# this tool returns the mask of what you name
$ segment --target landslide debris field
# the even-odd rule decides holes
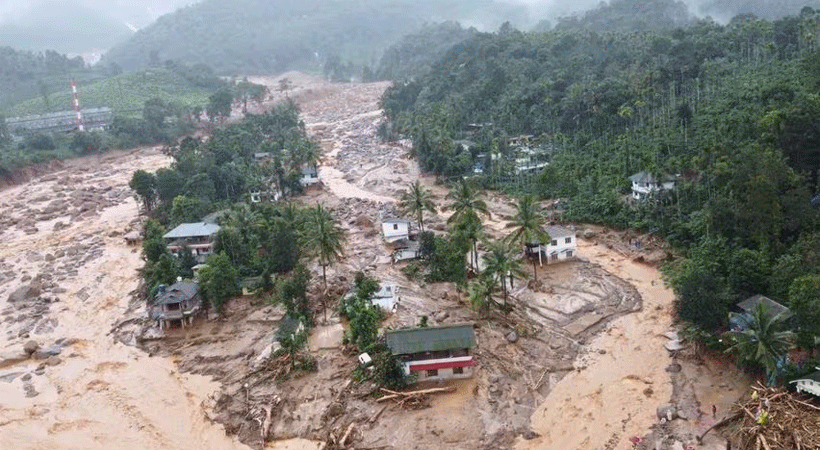
[[[426,285],[406,278],[380,237],[380,217],[396,212],[396,202],[409,183],[420,178],[442,207],[447,190],[419,172],[406,143],[384,144],[375,136],[380,116],[377,103],[387,84],[331,84],[296,73],[288,73],[294,89],[276,93],[273,102],[289,97],[299,102],[306,127],[324,150],[320,173],[323,183],[299,199],[306,204],[324,203],[347,229],[348,241],[343,261],[328,268],[331,301],[327,323],[321,323],[319,282],[309,290],[320,322],[308,343],[319,371],[278,381],[260,356],[271,344],[283,311],[251,296],[233,300],[222,319],[201,317],[192,328],[170,330],[162,340],[148,333],[145,304],[135,296],[141,262],[138,247],[127,247],[122,235],[141,226],[136,204],[127,184],[134,169],[155,170],[171,163],[158,149],[139,149],[65,163],[59,171],[3,191],[0,207],[0,322],[0,448],[23,448],[34,439],[42,448],[177,448],[243,448],[236,439],[254,448],[265,448],[261,430],[268,427],[272,448],[313,448],[344,436],[357,448],[584,448],[628,448],[627,436],[644,434],[655,421],[655,407],[670,400],[672,389],[662,334],[670,328],[672,298],[655,269],[637,261],[626,236],[596,227],[579,227],[579,260],[538,268],[538,281],[518,281],[511,295],[514,310],[509,316],[480,321],[454,284]],[[348,291],[356,271],[399,285],[399,306],[382,324],[388,328],[415,325],[426,315],[430,324],[475,322],[477,376],[454,383],[456,392],[426,398],[417,410],[373,401],[370,384],[350,382],[357,356],[342,346],[343,325],[334,311],[335,301]],[[492,216],[484,222],[490,238],[501,238],[514,209],[510,198],[491,192],[486,197]],[[424,221],[431,230],[443,232],[448,214],[440,213]],[[661,260],[665,252],[651,247],[642,260]],[[698,371],[704,390],[714,386],[707,374]],[[279,78],[257,78],[275,91]],[[690,417],[701,414],[695,400]]]
[[[400,302],[396,312],[385,320],[384,327],[414,326],[426,315],[431,325],[470,322],[476,323],[478,369],[475,378],[456,382],[457,392],[427,399],[427,408],[412,410],[373,402],[370,384],[349,383],[357,356],[342,347],[343,327],[331,303],[328,324],[321,325],[318,283],[310,293],[320,321],[309,344],[318,364],[318,371],[276,382],[257,359],[273,341],[276,326],[284,311],[252,298],[242,298],[232,303],[225,321],[201,322],[194,328],[173,331],[169,339],[140,341],[148,352],[173,358],[182,370],[212,376],[224,386],[216,396],[214,418],[252,447],[262,448],[261,428],[267,415],[266,409],[272,409],[270,435],[276,439],[299,437],[322,442],[340,438],[353,423],[355,448],[433,448],[445,442],[449,448],[510,448],[518,436],[533,438],[529,417],[566,373],[578,370],[577,355],[586,351],[584,344],[612,318],[641,308],[641,297],[633,287],[590,262],[581,260],[539,268],[538,282],[519,282],[512,294],[518,307],[507,319],[480,320],[466,303],[466,295],[450,284],[423,285],[407,279],[400,271],[402,265],[392,265],[389,250],[380,237],[380,217],[397,213],[395,203],[408,184],[421,176],[405,145],[381,143],[375,134],[381,116],[376,103],[386,85],[381,83],[310,88],[310,79],[296,81],[294,97],[298,99],[309,134],[321,144],[324,154],[320,170],[322,185],[311,190],[300,200],[307,204],[322,203],[336,215],[349,237],[343,262],[327,268],[332,299],[338,299],[349,290],[356,270],[398,285]],[[488,198],[492,215],[485,227],[499,238],[513,209],[510,199],[495,193]],[[425,220],[431,230],[444,231],[446,215],[437,215]],[[447,190],[424,178],[442,206]],[[309,90],[323,92],[314,101]],[[312,267],[314,275],[319,279],[319,267]]]

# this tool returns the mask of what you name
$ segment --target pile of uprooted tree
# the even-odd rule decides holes
[[[738,444],[741,449],[789,450],[814,449],[820,448],[820,406],[815,405],[813,399],[804,395],[792,393],[782,388],[772,388],[759,385],[753,386],[750,396],[745,400],[738,402],[733,413],[699,436],[700,440],[712,429],[722,427],[727,430],[732,442]]]

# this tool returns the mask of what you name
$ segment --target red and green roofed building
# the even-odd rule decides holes
[[[405,373],[415,375],[417,381],[430,381],[467,378],[472,376],[475,363],[471,350],[476,346],[476,338],[471,324],[461,324],[433,327],[404,329],[385,332],[387,344],[393,354],[401,363]]]

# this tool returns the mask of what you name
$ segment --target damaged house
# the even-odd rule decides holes
[[[415,375],[417,381],[430,381],[467,378],[473,376],[474,357],[470,350],[476,346],[475,335],[471,324],[461,324],[432,327],[404,329],[384,332],[387,344],[392,353],[400,362],[406,375]]]

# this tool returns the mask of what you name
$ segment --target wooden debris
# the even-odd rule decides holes
[[[440,388],[435,388],[405,392],[399,392],[381,388],[382,391],[388,394],[376,400],[376,402],[381,402],[392,399],[400,399],[405,400],[413,397],[417,397],[429,394],[449,392],[453,392],[457,389],[452,386],[448,387]]]
[[[736,412],[714,426],[728,426],[733,440],[739,444],[739,448],[770,450],[815,449],[820,448],[820,408],[812,403],[811,397],[791,393],[782,388],[771,388],[760,385],[752,387],[757,394],[736,405]]]
[[[355,426],[355,423],[350,423],[345,433],[342,438],[339,442],[340,446],[344,447],[346,444],[347,440],[349,437]]]

